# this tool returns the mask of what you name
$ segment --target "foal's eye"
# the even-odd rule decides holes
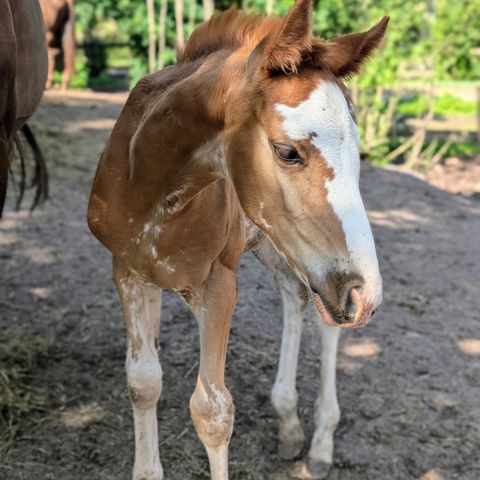
[[[290,164],[304,164],[304,161],[295,148],[285,144],[273,144],[274,149],[276,154],[281,160]]]

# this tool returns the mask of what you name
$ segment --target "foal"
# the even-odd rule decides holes
[[[335,388],[335,365],[339,327],[357,327],[365,325],[381,301],[382,289],[373,239],[359,191],[359,166],[358,131],[351,112],[353,108],[341,78],[357,73],[363,61],[381,41],[389,19],[385,18],[368,32],[348,35],[327,42],[311,37],[311,0],[298,0],[285,18],[250,16],[234,11],[222,12],[195,30],[177,64],[142,79],[131,93],[111,135],[97,170],[87,215],[92,233],[112,252],[114,277],[123,307],[128,339],[126,363],[128,386],[133,407],[136,446],[133,479],[154,480],[164,478],[158,452],[156,405],[162,389],[162,370],[157,356],[161,288],[178,291],[195,315],[200,329],[201,354],[197,384],[190,401],[191,414],[197,433],[206,448],[213,480],[228,480],[228,447],[233,425],[233,402],[224,382],[225,357],[232,313],[236,300],[236,271],[243,251],[250,249],[274,271],[284,302],[284,329],[278,373],[272,393],[273,404],[280,417],[280,456],[291,459],[300,453],[304,438],[297,412],[296,372],[303,314],[308,298],[312,298],[324,322],[319,321],[322,338],[322,380],[316,414],[316,427],[307,462],[311,478],[323,478],[332,462],[333,434],[340,417]]]

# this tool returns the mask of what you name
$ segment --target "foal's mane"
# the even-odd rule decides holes
[[[254,47],[273,27],[284,19],[272,16],[268,17],[256,14],[246,14],[243,12],[232,8],[226,11],[217,13],[209,20],[197,27],[190,37],[183,51],[178,54],[178,63],[187,63],[208,55],[214,52],[225,49],[235,49],[246,46]]]

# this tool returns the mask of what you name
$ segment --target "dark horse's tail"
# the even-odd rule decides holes
[[[20,162],[20,179],[18,183],[19,189],[16,205],[16,209],[19,210],[26,188],[36,188],[34,199],[31,207],[31,211],[40,203],[44,201],[48,198],[48,173],[44,157],[33,133],[27,123],[20,129],[32,151],[34,163],[34,172],[32,181],[28,185],[27,180],[27,166],[23,148],[18,135],[16,135],[14,140],[18,151]],[[0,138],[0,219],[2,214],[5,201],[8,179],[8,175],[10,168],[11,147],[2,143]]]
[[[9,159],[9,149],[7,144],[0,137],[0,219],[1,217],[5,201],[8,180],[9,164],[8,157]]]

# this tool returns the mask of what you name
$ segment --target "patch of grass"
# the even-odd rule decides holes
[[[449,93],[445,93],[435,99],[434,106],[434,114],[437,116],[471,115],[476,115],[477,106],[475,101],[469,101],[455,96]],[[397,107],[397,111],[402,114],[411,116],[424,115],[428,110],[428,99],[426,95],[418,94],[408,99],[402,100]]]
[[[453,115],[457,114],[466,115],[476,115],[477,106],[475,101],[471,101],[465,100],[448,93],[446,93],[439,97],[435,100],[435,105],[434,112],[439,114],[443,113],[447,115]]]
[[[451,145],[446,152],[445,157],[463,157],[461,158],[469,157],[480,156],[480,145],[472,141],[463,141],[461,142],[456,142]]]
[[[48,355],[52,342],[42,338],[19,334],[13,336],[2,334],[0,338],[0,458],[7,452],[18,433],[21,417],[32,411],[39,411],[45,402],[45,398],[35,394],[29,387],[29,379],[34,371],[42,364]]]
[[[397,112],[401,114],[411,116],[422,115],[426,113],[428,109],[428,98],[424,95],[417,94],[408,99],[401,100],[397,107]]]

